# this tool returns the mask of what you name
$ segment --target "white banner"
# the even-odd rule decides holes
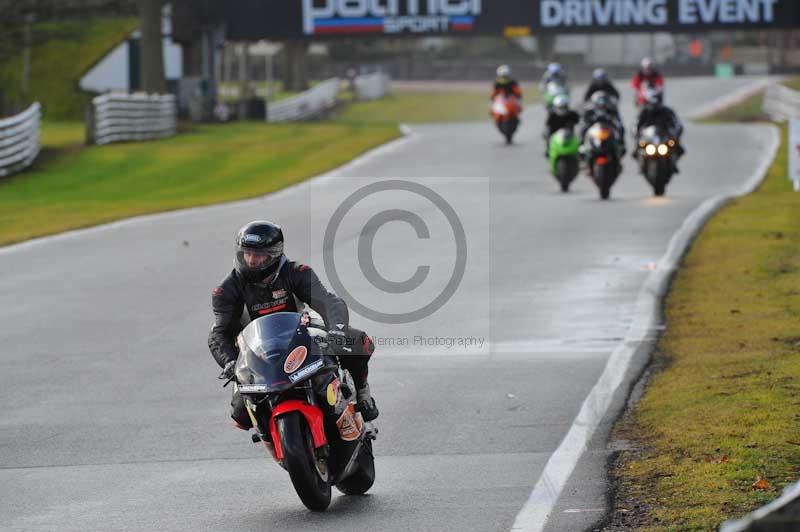
[[[790,119],[789,142],[789,178],[793,180],[795,191],[800,191],[800,119]]]

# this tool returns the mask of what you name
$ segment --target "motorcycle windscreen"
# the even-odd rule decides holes
[[[319,346],[310,336],[306,327],[300,325],[301,315],[294,313],[279,313],[257,318],[243,330],[238,339],[240,352],[236,367],[236,376],[240,385],[245,385],[245,389],[258,393],[281,393],[307,376],[316,372],[323,364],[322,354]]]
[[[663,136],[662,131],[656,125],[650,125],[643,128],[641,135],[641,139],[657,144]]]
[[[555,81],[549,81],[546,86],[546,92],[550,95],[564,94],[567,92],[565,86]]]

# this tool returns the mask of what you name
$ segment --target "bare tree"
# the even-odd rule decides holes
[[[284,82],[284,89],[291,91],[302,91],[307,90],[309,86],[308,73],[308,53],[309,43],[305,41],[294,40],[286,42],[284,47],[285,55]]]
[[[149,93],[167,93],[164,66],[162,36],[161,28],[163,0],[139,0],[139,10],[141,30],[140,48],[141,52],[140,74],[142,90]]]

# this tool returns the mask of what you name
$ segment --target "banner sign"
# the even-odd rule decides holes
[[[416,33],[427,33],[468,32],[474,29],[475,19],[482,14],[482,0],[388,0],[381,2],[377,0],[325,0],[319,3],[312,0],[302,0],[303,8],[303,33],[308,36],[319,35],[365,33],[381,34]]]
[[[231,0],[225,3],[225,20],[228,38],[232,40],[283,39],[313,39],[337,37],[378,36],[463,35],[518,35],[546,33],[651,32],[658,31],[696,33],[716,29],[800,28],[800,0]]]

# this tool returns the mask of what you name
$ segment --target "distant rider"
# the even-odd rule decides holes
[[[522,93],[518,83],[512,76],[511,68],[507,65],[504,64],[499,66],[496,71],[496,78],[494,84],[493,91],[491,95],[492,100],[497,96],[501,94],[507,97],[513,96],[521,100],[522,98]]]
[[[601,119],[605,119],[615,129],[615,133],[623,155],[626,153],[625,140],[625,128],[621,121],[617,112],[616,107],[607,94],[603,92],[597,92],[592,95],[589,108],[585,112],[583,118],[583,123],[580,134],[581,143],[584,140],[586,133],[590,127]]]
[[[565,71],[560,63],[550,63],[547,67],[543,75],[540,85],[542,92],[546,92],[546,88],[548,83],[554,82],[564,87],[567,87],[567,79]]]
[[[567,95],[561,94],[554,97],[553,105],[548,115],[545,128],[543,135],[546,147],[545,157],[549,157],[549,139],[555,132],[563,128],[573,130],[580,121],[580,115],[575,111],[570,108],[570,101]]]
[[[648,86],[664,90],[664,78],[660,71],[655,66],[651,57],[644,57],[641,61],[639,69],[633,77],[631,82],[636,94],[636,106],[642,106],[645,102],[644,92]]]
[[[651,87],[646,90],[644,96],[645,102],[639,115],[636,134],[638,140],[643,128],[653,125],[666,129],[676,142],[676,158],[672,159],[674,172],[678,174],[677,159],[685,155],[685,150],[681,142],[681,138],[683,131],[683,125],[674,111],[669,107],[663,104],[663,93],[660,89]],[[640,147],[637,141],[636,151],[632,154],[635,159],[640,152]]]
[[[583,101],[588,103],[595,92],[604,92],[615,99],[618,103],[620,97],[619,92],[611,81],[605,69],[599,68],[593,71],[592,80],[585,93]]]

